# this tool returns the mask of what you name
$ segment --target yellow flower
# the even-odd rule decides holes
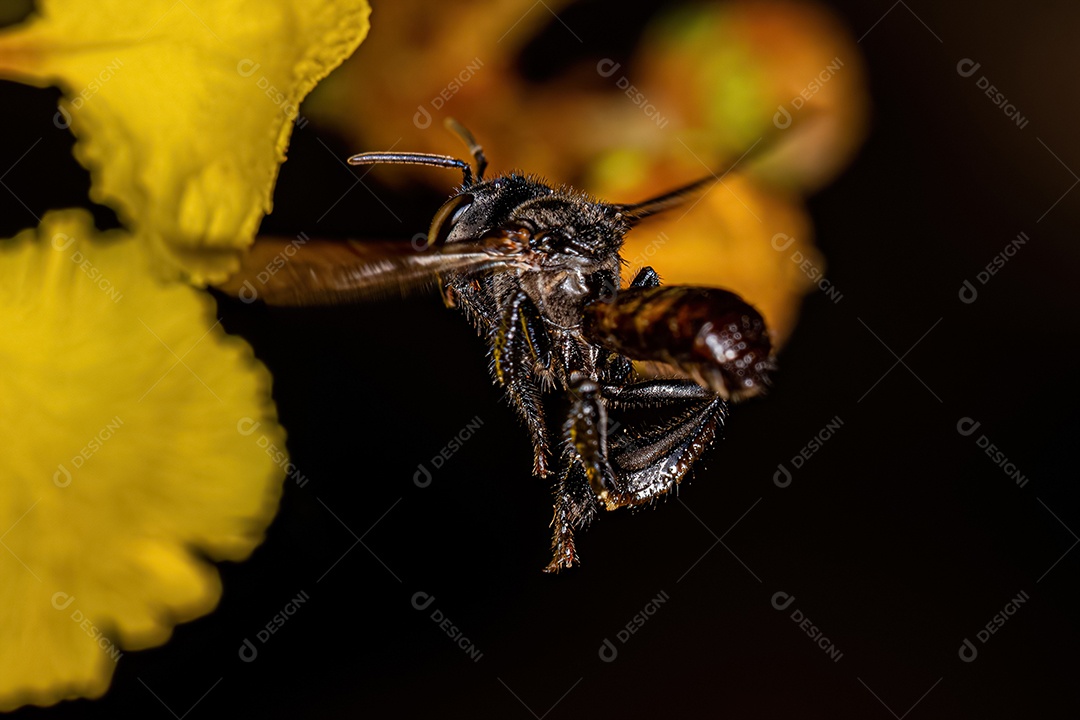
[[[174,625],[210,611],[221,594],[217,572],[194,553],[218,560],[240,560],[258,544],[277,507],[283,472],[262,446],[285,446],[269,395],[270,376],[244,341],[226,335],[214,319],[212,298],[179,282],[163,284],[148,274],[142,240],[120,230],[97,236],[88,213],[78,210],[48,213],[39,227],[0,244],[0,432],[8,441],[2,468],[4,503],[0,504],[0,709],[104,692],[121,651],[164,643]]]
[[[139,3],[105,0],[91,6],[71,0],[41,0],[37,18],[0,34],[0,76],[40,85],[59,84],[65,94],[55,123],[76,133],[75,156],[91,170],[91,198],[115,207],[126,229],[99,236],[85,211],[50,212],[38,227],[0,244],[0,428],[12,442],[0,469],[4,490],[0,521],[0,710],[104,693],[121,653],[163,643],[176,625],[214,608],[221,592],[217,571],[204,560],[241,560],[258,544],[276,509],[285,467],[284,440],[269,393],[270,376],[242,340],[228,337],[213,319],[213,299],[177,279],[200,284],[226,278],[266,212],[301,99],[360,43],[368,30],[366,0],[148,0]]]
[[[185,276],[198,284],[223,280],[237,267],[237,253],[251,243],[263,215],[271,210],[272,189],[303,96],[357,47],[367,33],[369,8],[365,0],[294,0],[273,3],[262,0],[103,0],[89,5],[79,0],[41,0],[38,18],[0,35],[0,75],[39,85],[59,84],[65,93],[57,123],[70,126],[78,139],[75,155],[92,173],[91,199],[115,207],[126,227],[153,246],[158,266],[169,276]]]

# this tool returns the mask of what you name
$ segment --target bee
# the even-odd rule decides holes
[[[422,153],[370,152],[350,157],[350,165],[409,164],[458,169],[464,181],[435,213],[424,243],[376,241],[310,241],[283,254],[285,240],[259,240],[246,255],[241,270],[220,288],[249,302],[257,298],[271,305],[317,305],[360,300],[424,288],[437,289],[447,307],[462,309],[489,345],[491,373],[528,430],[533,449],[532,474],[553,480],[552,558],[544,571],[557,572],[579,563],[574,534],[588,527],[599,511],[650,504],[676,487],[713,442],[728,416],[728,404],[762,393],[775,367],[769,333],[762,316],[735,293],[708,287],[663,286],[652,267],[644,267],[622,288],[624,236],[640,221],[680,205],[715,179],[711,175],[641,203],[608,204],[570,187],[556,187],[535,176],[514,172],[486,179],[484,150],[464,127],[452,120],[447,123],[468,144],[473,163],[450,156]],[[546,419],[545,396],[564,394],[563,422],[553,430]],[[663,364],[669,378],[645,378],[635,370],[634,361]]]

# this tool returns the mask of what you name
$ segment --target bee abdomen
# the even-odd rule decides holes
[[[759,313],[736,294],[721,289],[678,286],[622,289],[611,301],[593,303],[585,307],[583,330],[592,341],[635,360],[667,363],[680,373],[711,389],[722,397],[738,400],[760,393],[769,383],[768,374],[774,367],[771,357],[771,342],[765,322]]]

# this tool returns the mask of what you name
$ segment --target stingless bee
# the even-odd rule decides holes
[[[351,241],[311,241],[298,248],[271,274],[261,271],[282,254],[283,240],[258,240],[245,258],[241,271],[220,288],[249,301],[256,297],[272,305],[313,305],[360,300],[394,292],[435,286],[448,307],[461,307],[489,344],[492,374],[527,427],[533,446],[533,474],[542,478],[554,475],[553,558],[544,570],[555,573],[578,562],[574,532],[588,527],[600,507],[610,510],[652,502],[678,485],[713,440],[728,414],[728,403],[760,394],[774,368],[769,333],[760,314],[735,294],[715,288],[663,286],[651,267],[643,267],[625,289],[621,285],[623,238],[640,220],[677,206],[715,179],[712,175],[657,197],[635,204],[606,204],[570,187],[554,187],[539,178],[515,172],[484,180],[487,158],[470,133],[451,119],[447,124],[468,143],[474,164],[450,156],[421,153],[372,152],[350,157],[349,164],[413,164],[459,169],[464,182],[434,215],[425,243],[419,248],[407,242]],[[556,391],[567,394],[568,410],[560,429],[554,433],[546,421],[543,396]],[[632,360],[665,364],[673,378],[645,379],[635,373]],[[609,423],[609,413],[630,412],[636,420]]]

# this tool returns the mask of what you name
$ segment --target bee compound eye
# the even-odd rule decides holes
[[[473,204],[474,199],[472,194],[466,193],[453,197],[439,208],[433,219],[428,234],[428,246],[440,246],[444,245],[459,219]]]

